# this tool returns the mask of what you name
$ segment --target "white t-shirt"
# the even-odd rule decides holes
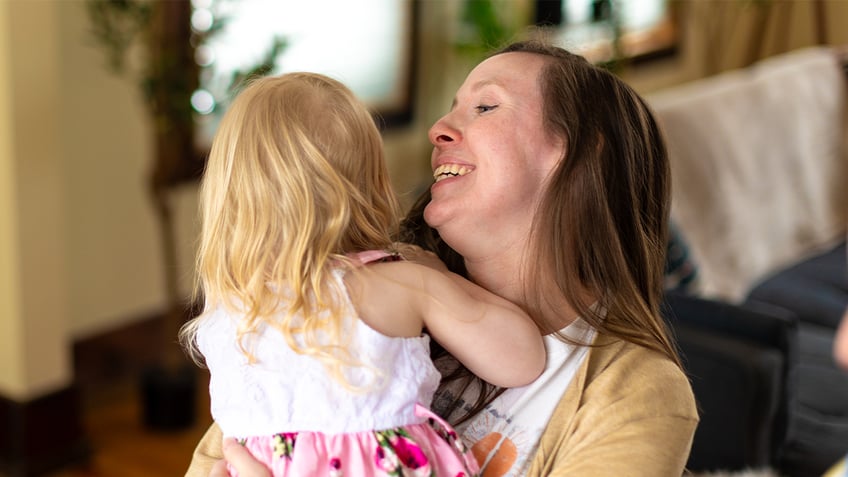
[[[589,347],[569,344],[553,334],[544,337],[547,354],[547,363],[542,375],[529,385],[508,389],[473,418],[456,426],[456,430],[466,444],[471,448],[481,467],[481,473],[510,477],[525,476],[532,457],[535,453],[541,436],[556,407],[588,353]],[[560,332],[578,343],[591,343],[595,336],[595,330],[580,318]],[[452,399],[449,389],[441,392],[437,400]]]

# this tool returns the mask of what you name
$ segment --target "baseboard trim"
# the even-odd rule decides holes
[[[112,386],[115,382],[131,380],[135,382],[146,369],[161,363],[163,347],[172,346],[179,355],[183,354],[175,332],[173,336],[165,336],[166,314],[165,310],[129,320],[120,320],[124,325],[99,334],[79,339],[73,343],[75,381],[81,389],[84,397],[94,395],[105,386]],[[183,311],[185,321],[198,314],[202,307],[186,305]]]
[[[91,454],[91,446],[84,429],[78,388],[74,385],[26,402],[16,401],[0,395],[0,474],[12,477],[28,477],[40,475],[73,463],[77,463],[88,459]]]

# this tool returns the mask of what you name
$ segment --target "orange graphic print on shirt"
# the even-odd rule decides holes
[[[516,461],[517,457],[517,449],[514,443],[507,437],[499,433],[495,432],[486,435],[472,446],[471,450],[475,458],[482,467],[485,463],[485,468],[480,477],[500,477],[507,474]]]

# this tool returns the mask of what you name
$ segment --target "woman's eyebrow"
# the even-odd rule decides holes
[[[503,84],[496,79],[485,79],[477,82],[471,85],[470,89],[473,93],[487,86],[493,85],[498,87],[503,88]],[[457,98],[454,97],[451,104],[450,110],[452,111],[456,106],[458,102]]]
[[[474,92],[479,90],[485,87],[490,85],[494,85],[502,88],[504,86],[499,80],[492,78],[481,80],[471,85],[471,91]]]

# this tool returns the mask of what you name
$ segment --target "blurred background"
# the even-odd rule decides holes
[[[195,444],[210,422],[203,372],[186,363],[174,341],[177,327],[191,314],[192,269],[197,228],[197,183],[212,132],[234,86],[250,74],[299,70],[321,71],[343,80],[373,107],[381,124],[394,185],[407,205],[431,182],[427,128],[446,111],[463,77],[490,49],[507,40],[541,34],[608,67],[644,94],[750,64],[758,60],[809,45],[848,45],[848,1],[842,0],[539,0],[265,0],[144,1],[140,0],[0,0],[0,475],[130,476],[183,475]]]

